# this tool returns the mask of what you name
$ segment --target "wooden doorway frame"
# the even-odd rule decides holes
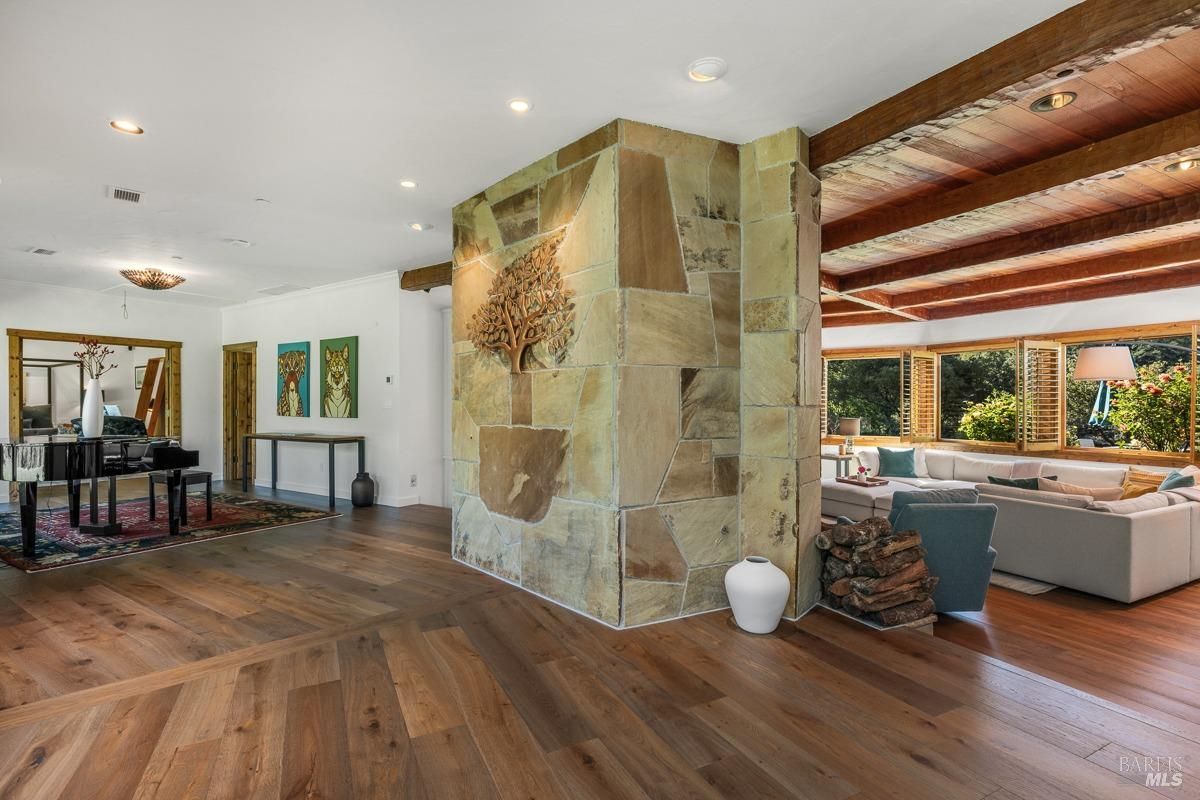
[[[9,436],[14,442],[21,438],[21,411],[24,401],[24,384],[21,364],[25,341],[51,341],[77,343],[86,336],[107,345],[160,349],[164,351],[167,374],[167,403],[165,423],[165,435],[181,440],[183,435],[182,420],[182,342],[170,340],[44,331],[8,328],[6,332],[8,337],[9,415]]]
[[[251,341],[224,345],[222,356],[222,412],[223,472],[225,480],[240,479],[241,475],[234,467],[241,453],[241,443],[232,427],[233,420],[229,411],[235,399],[231,395],[231,384],[230,377],[232,360],[231,353],[251,353],[251,374],[249,407],[253,415],[253,421],[256,425],[257,411],[257,341]],[[251,448],[248,457],[248,463],[244,466],[252,483],[255,476],[255,448]]]

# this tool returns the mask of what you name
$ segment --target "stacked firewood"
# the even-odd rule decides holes
[[[817,535],[816,544],[823,553],[822,583],[825,603],[885,626],[918,625],[934,621],[934,605],[931,594],[939,579],[929,574],[924,558],[926,552],[917,531],[893,531],[886,518],[871,518],[858,523],[837,525]]]

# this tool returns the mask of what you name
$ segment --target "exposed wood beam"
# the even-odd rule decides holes
[[[1085,301],[1200,285],[1200,268],[1164,271],[1159,274],[1129,276],[1106,282],[1071,286],[1052,290],[997,297],[959,304],[933,307],[929,309],[930,319],[942,319],[1039,306]],[[847,317],[837,317],[832,319],[843,320]]]
[[[827,302],[822,302],[820,308],[823,317],[862,313],[867,307],[862,304],[849,300],[833,299]],[[834,295],[826,295],[832,298],[837,297]]]
[[[1045,192],[1052,189],[1146,162],[1173,157],[1200,144],[1200,110],[1195,110],[985,179],[929,197],[921,197],[900,205],[853,216],[822,227],[822,250],[827,252],[861,243],[983,208]]]
[[[1200,262],[1200,238],[1142,250],[1112,254],[1049,267],[961,282],[950,285],[892,295],[892,302],[896,307],[922,306],[951,301],[957,301],[1007,293],[1019,290],[1033,289],[1129,275]]]
[[[451,285],[453,265],[451,261],[420,268],[407,270],[401,274],[401,289],[409,291],[417,291],[428,290],[435,287]]]
[[[896,316],[887,312],[873,311],[866,311],[857,314],[839,315],[827,317],[822,317],[822,328],[828,328],[876,324],[907,323],[916,320]]]
[[[936,274],[1084,244],[1118,236],[1194,221],[1200,218],[1200,193],[1193,193],[1098,215],[929,255],[894,262],[838,276],[839,292],[854,292]]]
[[[1066,69],[1080,74],[1131,54],[1161,44],[1183,28],[1195,28],[1200,20],[1200,6],[1189,0],[1087,0],[1060,13],[817,134],[810,138],[810,167],[821,180],[862,160],[897,149],[910,139],[952,128],[1001,104],[1014,101],[1053,84]]]
[[[827,297],[833,297],[860,306],[860,312],[863,307],[885,312],[900,317],[911,320],[926,319],[927,316],[923,309],[918,308],[904,309],[895,308],[890,295],[879,291],[866,291],[855,294],[846,294],[826,289],[821,293]],[[822,314],[826,313],[826,305],[822,303]]]

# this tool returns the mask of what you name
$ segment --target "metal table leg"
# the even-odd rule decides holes
[[[241,463],[242,479],[242,492],[248,492],[249,488],[249,478],[248,465],[250,437],[244,435],[242,445],[242,459]]]
[[[336,485],[335,478],[335,448],[333,443],[328,444],[329,466],[329,505],[330,509],[335,509],[335,489]]]
[[[31,558],[36,555],[36,520],[38,487],[36,482],[21,482],[19,486],[19,495],[22,538],[22,552],[25,557]]]
[[[272,492],[275,492],[277,488],[277,449],[278,441],[273,439],[270,441],[271,451],[271,488]]]

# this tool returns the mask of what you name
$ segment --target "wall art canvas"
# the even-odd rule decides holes
[[[320,362],[321,416],[332,418],[358,418],[357,380],[358,376],[358,336],[321,340],[318,357]]]
[[[298,342],[278,345],[277,372],[277,412],[279,416],[294,417],[306,417],[310,416],[309,401],[310,344],[306,342]]]

